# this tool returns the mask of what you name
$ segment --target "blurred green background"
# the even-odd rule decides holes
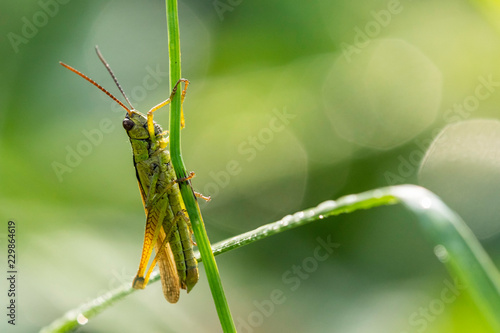
[[[436,192],[468,222],[496,263],[500,260],[498,204],[499,175],[500,31],[494,1],[294,1],[190,0],[179,2],[183,75],[191,81],[184,107],[187,127],[182,131],[183,156],[188,170],[196,171],[195,189],[212,197],[212,203],[200,203],[210,239],[214,243],[338,196],[401,183],[421,184]],[[117,89],[93,51],[98,44],[136,108],[145,111],[168,96],[168,56],[164,1],[31,1],[1,2],[0,145],[0,214],[4,226],[10,218],[17,223],[18,309],[15,329],[1,319],[1,331],[34,332],[69,310],[133,278],[139,262],[145,219],[131,159],[131,149],[121,125],[124,112],[94,87],[58,65],[60,59],[82,71],[117,95]],[[465,290],[460,289],[438,261],[411,214],[397,205],[344,215],[299,228],[217,257],[223,283],[239,332],[492,332]],[[80,332],[218,332],[220,328],[201,263],[201,280],[195,289],[175,306],[165,302],[159,283],[137,292],[90,321]],[[320,243],[318,237],[340,245],[326,260],[307,267]],[[6,272],[6,225],[1,232],[1,268]],[[155,120],[168,129],[168,110],[157,111]],[[268,306],[274,290],[283,292],[282,303]],[[6,305],[6,280],[1,278],[0,297]],[[445,128],[442,141],[435,142],[424,158],[430,142]],[[308,273],[296,273],[303,264]]]

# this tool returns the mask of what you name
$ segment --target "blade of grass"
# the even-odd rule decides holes
[[[415,214],[422,229],[434,245],[445,251],[445,255],[441,252],[440,258],[446,265],[453,276],[458,276],[469,291],[493,327],[498,331],[500,326],[500,275],[493,263],[473,234],[460,217],[446,206],[436,195],[425,189],[411,184],[378,189],[355,195],[346,196],[334,201],[326,201],[316,207],[285,216],[280,220],[260,227],[256,229],[213,245],[213,253],[217,255],[235,249],[293,228],[301,226],[314,221],[320,221],[328,217],[332,216],[380,206],[401,203]],[[131,286],[130,282],[129,282],[67,313],[42,330],[42,332],[66,332],[77,327],[102,311],[113,303],[135,291]],[[159,275],[156,271],[150,279],[150,284],[159,280]],[[196,256],[199,261],[201,257],[197,252]]]
[[[203,259],[207,278],[222,328],[224,332],[236,332],[235,326],[230,311],[222,285],[221,279],[201,215],[199,207],[191,187],[190,183],[184,182],[179,184],[181,194],[187,210],[195,236],[198,248]],[[171,90],[181,77],[181,62],[180,39],[178,19],[177,0],[166,0],[167,25],[168,29],[169,61],[169,71],[170,88]],[[176,94],[171,102],[170,113],[169,131],[170,149],[172,163],[178,179],[186,177],[187,173],[181,154],[181,142],[180,138],[181,122],[181,98],[180,94]]]

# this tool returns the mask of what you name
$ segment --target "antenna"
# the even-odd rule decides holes
[[[109,65],[104,58],[99,49],[97,45],[96,45],[95,49],[98,56],[102,63],[103,63],[113,79],[116,85],[132,110],[136,110],[135,109],[132,105],[118,81],[116,77],[111,69]]]
[[[72,67],[60,61],[59,63],[64,67],[68,69],[86,80],[95,86],[107,95],[125,109],[130,116],[131,114],[131,110],[125,106],[125,105],[109,92],[100,85],[90,78],[84,74]]]

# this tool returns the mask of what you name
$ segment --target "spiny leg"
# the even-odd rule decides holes
[[[148,283],[151,274],[157,262],[159,268],[163,292],[166,299],[171,303],[175,303],[178,301],[180,294],[181,281],[176,263],[173,247],[170,243],[171,235],[175,225],[175,230],[177,228],[173,214],[169,207],[167,207],[165,217],[162,223],[162,227],[158,236],[155,247],[156,255],[153,260],[144,279],[144,286]]]
[[[166,208],[165,215],[161,224],[160,230],[163,229],[159,234],[156,240],[156,254],[144,278],[144,285],[147,285],[150,276],[158,260],[162,258],[162,254],[165,249],[166,245],[170,236],[171,231],[174,220],[173,214],[168,206]],[[171,221],[171,223],[165,223],[165,220]],[[170,224],[168,230],[164,229]],[[165,237],[161,236],[165,235]]]
[[[147,284],[151,273],[158,259],[158,253],[162,252],[165,245],[161,246],[157,243],[160,232],[164,223],[164,219],[169,219],[173,221],[173,214],[170,210],[169,206],[168,197],[165,191],[161,193],[156,193],[160,170],[156,167],[150,181],[148,192],[144,201],[145,208],[147,213],[145,233],[142,254],[138,272],[133,282],[133,287],[137,289],[143,289]],[[153,248],[156,243],[157,249],[157,253],[152,263],[149,268],[145,277],[144,276]],[[175,182],[171,185],[167,185],[167,188],[171,187]],[[169,232],[169,230],[165,230],[165,234]],[[164,240],[166,242],[168,238]]]
[[[211,201],[211,197],[210,196],[206,196],[198,192],[194,191],[195,196],[204,200],[207,202]]]
[[[187,181],[195,177],[195,173],[194,172],[190,172],[190,173],[188,176],[176,179],[175,182],[179,183]],[[211,201],[211,197],[210,196],[206,196],[200,193],[193,190],[194,195],[199,198],[203,199],[208,202]]]
[[[185,281],[181,282],[181,287],[189,292],[194,286],[198,282],[199,276],[197,262],[196,258],[194,257],[193,244],[194,243],[191,237],[192,233],[191,223],[188,217],[184,211],[180,211],[177,215],[178,219],[177,224],[182,245],[186,269],[186,277]]]
[[[162,229],[157,240],[157,256],[160,256],[158,263],[160,274],[163,293],[168,302],[175,303],[178,301],[180,294],[180,280],[175,262],[173,251],[170,242],[165,242],[170,238],[165,233],[164,229]]]
[[[146,221],[145,233],[142,254],[137,274],[132,285],[134,289],[144,289],[148,281],[145,281],[144,276],[154,245],[162,228],[162,220],[164,219],[166,212],[166,207],[168,207],[168,198],[165,194],[154,204],[148,209],[148,213]]]
[[[186,227],[186,221],[190,227],[189,218],[184,214],[178,214],[173,220],[171,211],[169,216],[164,218],[163,228],[160,232],[156,242],[156,255],[152,262],[144,279],[144,286],[148,283],[151,274],[157,262],[159,266],[165,297],[169,302],[174,303],[178,300],[178,288],[190,290],[196,283],[198,279],[198,275],[197,262],[192,249],[192,244],[188,244],[191,239],[189,231]],[[172,271],[176,268],[175,273]]]
[[[192,170],[187,176],[179,178],[174,181],[177,183],[181,183],[189,180],[195,177],[195,174]]]
[[[179,278],[180,288],[186,289],[185,283],[186,279],[186,265],[184,257],[183,247],[181,241],[177,224],[176,222],[172,227],[172,231],[170,237],[169,242],[175,262]]]

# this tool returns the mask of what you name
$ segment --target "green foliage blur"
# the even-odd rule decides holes
[[[212,243],[244,232],[330,199],[383,186],[407,183],[420,184],[437,193],[470,224],[495,262],[500,260],[498,209],[500,89],[500,31],[493,7],[484,7],[487,1],[299,1],[188,0],[179,2],[183,76],[191,81],[184,105],[186,127],[182,132],[182,150],[187,169],[195,171],[194,189],[212,197],[211,203],[199,202]],[[101,92],[58,64],[61,60],[85,73],[122,99],[93,48],[98,45],[136,108],[144,112],[168,97],[168,54],[164,1],[22,0],[1,3],[0,68],[0,217],[4,226],[0,233],[0,266],[5,274],[7,220],[17,222],[18,307],[16,328],[1,320],[1,332],[35,332],[70,309],[132,279],[139,263],[145,219],[132,163],[131,149],[121,124],[125,112]],[[226,294],[239,332],[493,332],[468,294],[444,269],[410,214],[397,205],[344,215],[293,230],[217,257]],[[80,332],[108,332],[167,331],[216,332],[221,330],[201,264],[200,283],[175,306],[164,301],[160,285],[156,283],[118,303],[83,327]],[[168,129],[168,109],[155,112],[155,120]],[[5,309],[7,282],[0,279],[0,303]],[[446,133],[448,141],[431,143],[440,134]],[[324,247],[329,242],[337,245],[331,253]]]

